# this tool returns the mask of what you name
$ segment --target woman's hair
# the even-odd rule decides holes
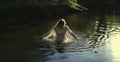
[[[63,19],[59,19],[59,21],[57,22],[55,26],[62,27],[66,25],[66,21]]]

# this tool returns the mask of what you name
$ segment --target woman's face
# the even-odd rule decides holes
[[[60,19],[57,25],[57,26],[61,27],[65,27],[63,26],[66,25],[66,23],[64,19]]]

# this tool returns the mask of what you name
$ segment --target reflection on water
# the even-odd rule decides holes
[[[119,42],[120,44],[119,40],[120,42],[120,28],[119,30],[120,26],[119,23],[113,23],[116,24],[111,26],[111,30],[108,31],[110,31],[109,35],[110,35],[111,49],[112,52],[111,52],[113,59],[115,62],[119,62],[120,60],[120,52],[119,54],[120,49],[119,46],[120,48]]]
[[[99,17],[90,22],[91,23],[93,23],[88,25],[95,28],[92,28],[92,30],[90,29],[92,31],[85,31],[85,33],[83,32],[81,32],[85,34],[83,37],[82,35],[81,39],[77,42],[69,44],[69,45],[70,46],[66,47],[63,48],[68,50],[64,52],[66,53],[57,53],[57,52],[53,55],[47,56],[49,57],[46,57],[50,59],[46,61],[49,62],[65,62],[69,61],[80,62],[78,61],[85,62],[109,62],[120,61],[120,57],[119,52],[120,49],[118,48],[119,46],[119,40],[120,42],[119,35],[120,37],[119,33],[120,35],[119,25],[118,27],[119,23],[111,23],[112,19],[113,20],[111,16],[111,19],[105,19],[110,16],[105,17],[107,16],[102,17],[104,16],[100,17],[99,19]],[[80,37],[81,35],[80,31],[76,31],[76,33],[79,33]],[[73,17],[75,16],[75,19],[73,20],[76,20],[76,17],[79,17],[75,15],[72,15]],[[88,55],[90,55],[90,57],[85,57]],[[89,34],[86,34],[87,32]],[[93,24],[95,25],[92,25]],[[88,26],[87,27],[88,29]],[[84,37],[85,36],[85,39]],[[99,56],[96,56],[97,55]],[[91,57],[93,58],[90,58]]]
[[[120,50],[120,47],[119,49],[120,45],[119,46],[120,42],[120,32],[119,34],[115,34],[115,35],[111,37],[111,44],[112,54],[115,61],[120,61],[120,52],[119,54]]]
[[[3,59],[8,62],[9,61],[11,60],[15,62],[119,62],[120,60],[120,56],[119,52],[120,50],[119,46],[120,36],[120,21],[119,23],[120,18],[119,18],[120,16],[114,16],[115,18],[114,22],[113,19],[113,15],[107,15],[107,14],[101,17],[99,16],[101,15],[95,15],[84,13],[78,13],[76,14],[72,14],[62,17],[65,18],[67,23],[70,27],[80,38],[81,39],[77,42],[75,42],[71,43],[64,47],[64,49],[60,49],[60,50],[64,50],[64,53],[54,52],[52,52],[50,47],[47,45],[42,44],[44,43],[39,43],[39,40],[37,44],[36,45],[36,40],[35,38],[40,36],[45,33],[55,24],[58,19],[50,19],[53,21],[46,20],[46,22],[43,22],[43,20],[39,21],[36,24],[34,21],[33,26],[31,22],[31,24],[25,25],[21,27],[20,26],[14,27],[16,26],[10,26],[6,28],[11,29],[17,29],[9,32],[3,32],[5,33],[1,34],[1,38],[0,41],[4,41],[2,42],[2,46],[5,48],[3,50],[5,51],[3,55],[1,56],[5,57],[7,57]],[[40,48],[43,47],[45,48]],[[44,25],[44,29],[43,27]],[[44,23],[41,23],[42,22]]]

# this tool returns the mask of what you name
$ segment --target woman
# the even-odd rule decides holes
[[[65,44],[72,42],[73,42],[79,39],[79,37],[74,33],[72,31],[68,26],[66,23],[67,22],[63,19],[59,19],[59,21],[55,24],[56,25],[51,28],[53,29],[50,29],[47,33],[42,36],[42,40],[47,41],[48,41],[49,44],[54,45],[55,45],[56,49],[59,50],[60,48],[65,46]]]

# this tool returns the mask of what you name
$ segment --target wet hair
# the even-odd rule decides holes
[[[64,27],[66,25],[66,21],[63,19],[59,19],[59,21],[57,22],[55,26],[62,27]]]

